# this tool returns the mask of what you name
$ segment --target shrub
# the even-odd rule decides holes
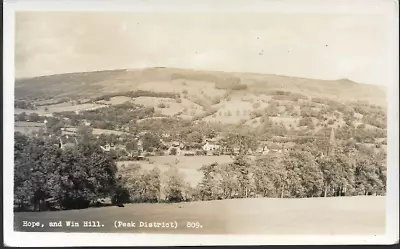
[[[197,156],[202,156],[207,155],[207,152],[202,150],[197,150],[196,153]]]
[[[255,109],[260,107],[260,103],[258,102],[255,103],[251,106]]]
[[[162,103],[160,103],[156,106],[159,108],[166,108],[167,107],[166,104]]]
[[[177,149],[176,148],[172,148],[169,150],[169,154],[172,155],[177,155]]]

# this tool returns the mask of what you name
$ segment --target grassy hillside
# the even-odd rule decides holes
[[[242,90],[242,93],[265,93],[276,90],[281,90],[299,93],[312,97],[314,96],[340,99],[344,101],[353,100],[364,100],[374,104],[385,104],[385,90],[381,87],[356,83],[346,79],[332,80],[319,80],[282,76],[245,73],[234,73],[207,71],[199,71],[169,68],[147,68],[149,69],[128,70],[127,69],[104,71],[75,73],[55,75],[16,80],[15,89],[16,99],[34,99],[72,97],[91,97],[111,93],[129,91],[137,89],[181,92],[186,89],[191,94],[198,94],[202,92],[208,95],[223,94],[232,89]]]
[[[273,75],[197,71],[166,68],[152,68],[137,70],[120,70],[58,75],[19,80],[16,85],[15,118],[16,129],[33,137],[27,137],[20,134],[16,136],[16,174],[21,178],[19,187],[18,210],[30,210],[34,208],[26,182],[41,180],[40,175],[33,178],[24,171],[33,158],[38,161],[37,165],[57,174],[71,174],[58,170],[60,160],[72,165],[83,172],[68,177],[90,185],[92,181],[85,177],[86,167],[110,166],[110,172],[115,172],[114,161],[118,161],[118,175],[109,174],[110,178],[119,177],[116,185],[109,188],[119,191],[103,194],[101,189],[79,199],[57,196],[65,201],[57,204],[63,209],[82,207],[102,196],[108,196],[124,203],[137,202],[158,202],[162,200],[172,202],[257,197],[292,198],[367,195],[384,195],[386,191],[387,110],[383,104],[386,96],[380,87],[360,84],[344,79],[333,81],[315,80]],[[49,156],[50,163],[42,164],[42,157],[36,154],[55,155],[54,145],[64,134],[76,138],[77,148],[70,150],[58,149],[57,157]],[[73,183],[64,188],[78,189]],[[81,184],[83,194],[87,193],[85,185]],[[42,126],[31,126],[39,122]],[[75,162],[74,157],[83,159]]]
[[[365,235],[372,234],[377,235],[385,233],[385,197],[361,196],[359,197],[317,198],[307,199],[239,199],[171,204],[128,204],[122,208],[116,207],[94,208],[82,210],[76,210],[53,212],[46,212],[14,213],[15,229],[19,231],[72,232],[164,233],[230,234],[296,235],[308,234],[329,235]],[[175,221],[179,224],[177,229],[159,228],[114,228],[114,221],[136,222],[138,226],[140,221],[147,222],[168,222]],[[80,227],[70,228],[65,227],[59,228],[49,228],[47,223],[56,221],[75,221],[81,223]],[[100,228],[85,228],[81,225],[84,220],[99,221],[105,226]],[[27,228],[21,227],[22,221],[40,221],[45,227]],[[197,229],[186,227],[187,222],[198,222],[202,227]]]

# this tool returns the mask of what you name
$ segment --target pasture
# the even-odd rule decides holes
[[[14,123],[14,132],[20,132],[28,135],[32,133],[32,132],[36,132],[40,130],[45,128],[44,123],[34,122],[24,122],[18,121]]]
[[[261,198],[253,199],[236,199],[216,201],[182,203],[172,204],[128,204],[123,207],[107,207],[78,210],[47,212],[34,212],[14,213],[15,230],[31,232],[62,232],[147,233],[214,234],[252,234],[275,235],[305,235],[309,234],[322,235],[377,235],[385,233],[385,197],[367,196],[358,196],[356,197],[347,197],[288,199]],[[177,222],[177,229],[161,228],[114,228],[114,221],[131,222],[136,222],[138,227],[140,221],[145,222]],[[22,221],[40,221],[45,226],[33,228],[22,227]],[[105,226],[98,228],[83,227],[83,221],[98,221]],[[48,227],[48,222],[62,221],[64,227],[54,228]],[[65,221],[73,221],[80,222],[80,227],[65,227]],[[187,222],[199,222],[202,227],[197,229],[186,227]]]
[[[93,135],[98,136],[102,134],[112,135],[111,134],[117,135],[121,135],[128,134],[128,133],[120,131],[112,130],[103,129],[93,128],[92,133]],[[75,134],[76,133],[78,128],[74,127],[67,127],[69,128],[65,128],[65,132],[67,132],[71,134]]]
[[[199,169],[204,165],[208,165],[217,162],[221,164],[225,163],[229,163],[233,161],[232,157],[223,155],[225,156],[157,156],[149,157],[150,162],[144,161],[121,161],[117,162],[117,167],[125,172],[129,172],[129,168],[135,165],[140,165],[143,170],[150,170],[158,166],[161,172],[165,172],[172,166],[176,166],[178,170],[183,177],[185,181],[189,183],[192,187],[196,187],[197,183],[201,181],[203,174]]]

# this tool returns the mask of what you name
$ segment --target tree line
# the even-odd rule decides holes
[[[256,197],[287,198],[303,198],[364,195],[385,195],[386,189],[386,168],[383,157],[354,152],[342,153],[323,157],[315,157],[311,152],[298,150],[290,152],[282,157],[269,155],[252,161],[242,156],[237,157],[232,164],[218,165],[217,163],[203,166],[201,170],[204,176],[197,188],[200,200],[209,200]]]
[[[81,134],[79,144],[76,148],[63,150],[54,145],[54,141],[40,137],[29,137],[15,132],[14,159],[14,203],[16,210],[41,210],[44,204],[50,201],[61,209],[71,209],[86,208],[101,198],[111,198],[113,204],[133,202],[171,202],[217,200],[236,198],[268,197],[279,198],[300,198],[365,195],[386,195],[386,155],[382,153],[373,153],[357,150],[351,143],[335,149],[333,154],[320,156],[321,149],[318,144],[301,147],[283,154],[268,154],[252,160],[243,154],[236,156],[233,163],[204,165],[200,170],[204,176],[196,187],[191,187],[173,164],[167,172],[163,173],[157,168],[148,171],[133,167],[123,168],[118,171],[114,159],[109,155],[101,151],[89,134]]]

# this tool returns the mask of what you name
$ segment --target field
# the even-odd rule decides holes
[[[49,105],[37,107],[37,110],[28,110],[17,108],[14,109],[15,114],[18,114],[24,112],[27,114],[34,113],[45,116],[50,116],[53,114],[52,113],[68,111],[76,111],[91,110],[99,108],[106,107],[107,105],[94,104],[90,103],[72,105],[68,102],[63,103]]]
[[[159,168],[161,172],[165,172],[173,165],[175,165],[184,178],[191,186],[195,187],[200,180],[202,179],[203,173],[198,170],[204,165],[208,165],[215,162],[222,163],[220,164],[233,162],[233,159],[229,156],[154,156],[150,158],[150,163],[145,161],[134,162],[132,161],[121,161],[116,164],[120,169],[124,164],[123,168],[125,172],[129,172],[129,165],[135,164],[139,164],[143,170],[152,170],[155,166]]]
[[[32,122],[15,122],[14,128],[15,132],[20,132],[28,135],[35,131],[39,131],[40,129],[44,129],[44,123]]]
[[[128,204],[123,207],[107,207],[55,212],[46,212],[14,213],[15,229],[19,231],[74,232],[106,232],[169,233],[230,234],[296,235],[312,234],[321,235],[377,235],[385,233],[385,197],[367,196],[359,196],[357,197],[317,198],[305,199],[237,199],[218,201],[171,204]],[[145,222],[167,222],[176,221],[178,225],[177,229],[159,228],[114,228],[114,221],[136,222],[138,227],[140,221]],[[54,221],[74,221],[78,222],[87,221],[99,221],[105,226],[101,228],[76,227],[49,228],[47,223]],[[41,221],[46,226],[37,228],[21,228],[22,221]],[[199,222],[203,228],[194,229],[186,227],[186,222]]]
[[[371,85],[361,84],[346,79],[330,80],[331,81],[299,78],[275,75],[267,75],[243,73],[233,73],[209,71],[199,71],[169,68],[149,68],[138,70],[121,70],[67,74],[54,76],[46,76],[16,81],[15,92],[16,99],[28,100],[35,104],[48,104],[44,106],[38,106],[36,110],[15,109],[16,114],[23,112],[30,113],[35,112],[41,115],[51,115],[56,112],[67,111],[82,111],[120,104],[128,101],[149,107],[154,107],[156,116],[164,115],[180,117],[184,119],[193,119],[216,123],[231,124],[244,124],[255,128],[260,126],[263,122],[258,118],[254,118],[255,112],[268,114],[273,122],[285,124],[286,128],[297,127],[300,118],[300,114],[305,105],[312,103],[316,112],[328,106],[311,101],[312,98],[329,99],[351,105],[355,101],[364,101],[386,107],[386,88]],[[339,117],[328,117],[332,120],[328,125],[328,121],[320,122],[314,118],[315,132],[324,127],[330,127],[337,128],[345,124],[343,115]],[[148,91],[158,94],[162,93],[175,94],[180,97],[146,96],[137,96],[132,98],[123,95],[133,91]],[[279,115],[271,115],[267,108],[271,106],[271,100],[279,105]],[[100,100],[94,103],[89,102],[90,99],[107,95],[114,95],[108,100]],[[238,79],[244,88],[236,89],[233,83],[228,81],[233,77]],[[57,100],[70,98],[81,100],[72,105],[69,101],[57,104]],[[356,116],[354,122],[358,125],[365,122],[360,122],[362,114],[355,112]],[[285,110],[289,105],[295,112]],[[284,92],[290,95],[280,95],[276,92]],[[50,95],[52,99],[40,100]],[[300,100],[295,97],[300,96],[306,98]],[[376,128],[370,125],[365,128]]]
[[[108,135],[112,134],[119,135],[128,134],[126,133],[121,131],[111,130],[103,129],[93,128],[92,134],[96,136],[103,134],[108,134]],[[77,128],[75,127],[69,127],[65,129],[65,132],[71,134],[75,134],[77,130]]]

